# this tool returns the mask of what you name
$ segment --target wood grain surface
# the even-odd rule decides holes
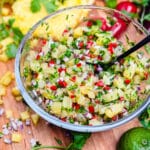
[[[47,122],[40,118],[39,122],[36,126],[32,124],[29,126],[24,125],[23,129],[18,131],[22,134],[23,137],[21,142],[20,143],[6,144],[3,142],[3,138],[0,138],[0,150],[29,150],[31,149],[30,140],[33,138],[38,140],[43,145],[57,145],[55,138],[56,137],[62,140],[64,145],[68,144],[70,140],[68,136],[67,135],[65,130],[55,126],[48,124]],[[116,144],[122,133],[129,129],[133,127],[140,126],[139,120],[135,119],[128,123],[114,129],[108,131],[93,133],[91,137],[88,140],[86,144],[83,149],[84,150],[115,150],[116,148]],[[11,110],[13,111],[13,115],[16,119],[20,117],[20,113],[26,110],[26,105],[22,102],[16,102],[14,98],[11,93],[12,86],[13,88],[15,84],[14,80],[13,82],[7,89],[7,95],[3,98],[4,100],[4,105],[0,107],[0,108],[4,107],[5,110]],[[14,72],[14,60],[12,60],[7,63],[4,63],[0,62],[0,77],[6,72],[9,70]],[[6,124],[6,123],[10,120],[6,119],[5,114],[1,116],[0,117],[0,132],[2,129],[2,125]],[[103,5],[104,4],[100,2],[102,1],[98,1],[97,4]]]

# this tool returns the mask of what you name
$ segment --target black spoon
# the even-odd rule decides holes
[[[106,70],[117,62],[118,62],[127,56],[136,51],[143,46],[149,42],[150,42],[150,35],[149,35],[135,45],[129,49],[129,50],[118,56],[114,59],[108,63],[98,62],[95,63],[91,62],[85,62],[88,64],[94,65],[98,65],[103,69],[101,70]]]

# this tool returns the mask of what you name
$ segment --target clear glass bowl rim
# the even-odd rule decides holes
[[[17,85],[23,97],[28,105],[38,114],[44,119],[50,123],[62,128],[74,131],[83,132],[95,132],[109,130],[113,128],[117,127],[126,123],[130,121],[136,117],[143,111],[147,108],[150,103],[150,96],[148,96],[147,100],[145,100],[141,106],[135,111],[127,116],[114,122],[108,123],[101,125],[93,126],[81,125],[77,125],[61,121],[61,120],[48,113],[43,109],[35,103],[31,96],[29,95],[24,86],[21,77],[20,72],[20,68],[21,56],[23,48],[26,42],[32,34],[35,29],[37,28],[40,23],[56,15],[62,13],[60,12],[67,11],[73,9],[99,9],[103,11],[112,11],[122,15],[123,16],[132,22],[134,25],[135,26],[142,30],[145,35],[148,35],[148,31],[139,23],[131,19],[120,12],[116,10],[105,7],[96,6],[92,5],[78,5],[80,6],[75,6],[62,9],[50,14],[39,21],[34,25],[24,37],[19,46],[15,61],[15,73]]]

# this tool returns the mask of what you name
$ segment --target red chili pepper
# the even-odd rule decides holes
[[[91,27],[93,24],[93,22],[89,20],[89,22],[88,20],[86,25],[88,26],[86,27]]]
[[[55,61],[54,60],[50,60],[48,64],[49,67],[55,65]]]
[[[137,8],[135,4],[131,2],[127,1],[122,1],[124,2],[120,2],[117,6],[116,9],[120,11],[126,11],[130,13],[137,13]]]
[[[86,48],[89,49],[90,49],[94,42],[90,40],[90,41],[87,42]]]
[[[112,121],[114,121],[118,120],[118,116],[116,115],[112,117]]]
[[[61,87],[65,88],[67,86],[67,82],[65,81],[59,80],[58,83]]]
[[[94,106],[89,106],[88,108],[90,113],[94,113]]]
[[[124,101],[124,97],[123,96],[119,98],[120,101]]]
[[[42,43],[44,46],[47,42],[47,40],[46,39],[42,39]]]
[[[112,54],[114,53],[114,48],[118,47],[117,46],[117,43],[109,43],[108,47],[108,51]]]
[[[104,86],[104,90],[110,90],[110,86],[106,85]]]
[[[57,86],[53,85],[49,88],[54,91],[57,90]]]
[[[80,105],[77,103],[73,103],[73,107],[75,110],[79,110],[80,109]]]
[[[98,55],[97,59],[101,61],[102,59],[103,61],[103,57],[99,55]]]
[[[66,122],[66,117],[60,119],[65,122]]]
[[[64,68],[60,67],[59,69],[58,67],[58,72],[60,73],[64,71],[65,72],[66,72],[66,68]]]
[[[126,22],[121,19],[118,18],[116,22],[112,27],[111,25],[110,31],[112,31],[114,37],[119,38],[124,31],[126,30],[127,26]]]
[[[81,40],[78,44],[78,45],[80,49],[84,47],[84,42],[82,41]]]
[[[39,54],[36,56],[36,60],[39,60],[41,57]]]
[[[79,63],[75,65],[78,67],[81,67],[82,65],[83,64]]]
[[[145,80],[147,80],[149,75],[148,72],[145,72],[144,74]]]
[[[75,82],[76,80],[76,76],[73,76],[71,79],[71,81]]]
[[[88,38],[88,40],[91,40],[95,37],[93,35],[89,35]]]
[[[33,78],[37,78],[38,77],[38,73],[34,73],[33,76]]]
[[[67,33],[68,33],[69,30],[65,29],[62,34],[63,35]]]
[[[128,84],[132,81],[129,79],[125,79],[125,83]]]
[[[104,82],[101,80],[100,80],[94,84],[97,86],[102,87],[104,86]]]
[[[102,22],[101,30],[105,31],[109,30],[109,28],[107,24],[106,19],[102,17],[100,17],[100,21]]]
[[[72,99],[75,98],[75,95],[70,95],[70,99],[71,97]]]

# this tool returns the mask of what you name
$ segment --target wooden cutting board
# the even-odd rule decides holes
[[[0,139],[0,150],[30,150],[31,148],[30,141],[32,138],[36,139],[43,145],[57,145],[57,141],[56,143],[55,138],[56,137],[62,140],[64,145],[68,145],[70,140],[67,136],[66,131],[65,130],[55,126],[51,125],[50,125],[45,121],[41,118],[37,126],[33,125],[29,126],[24,125],[23,129],[18,131],[22,134],[22,140],[20,143],[6,144],[3,142],[3,138]],[[138,119],[135,119],[126,124],[111,130],[102,132],[93,133],[91,137],[88,140],[86,144],[83,149],[84,150],[115,150],[116,148],[116,144],[122,134],[123,133],[129,129],[133,127],[140,126]],[[26,110],[26,106],[24,103],[20,102],[16,102],[14,98],[11,93],[12,86],[13,88],[15,84],[15,80],[7,89],[7,94],[4,98],[4,105],[0,107],[4,107],[5,110],[11,110],[13,111],[13,115],[15,118],[19,118],[19,113]],[[14,72],[14,60],[12,60],[7,63],[4,63],[0,62],[0,77],[6,72],[9,70]],[[6,119],[5,114],[1,116],[0,117],[0,132],[2,129],[2,125],[6,124],[8,121],[8,119]],[[103,2],[97,0],[97,4],[99,5],[103,5]]]

